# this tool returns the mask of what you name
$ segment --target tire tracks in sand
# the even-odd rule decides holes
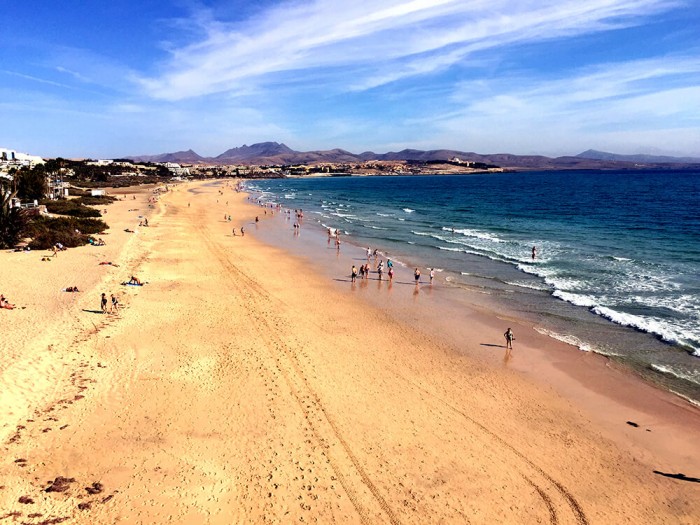
[[[393,509],[352,450],[331,413],[327,409],[310,383],[297,352],[285,342],[283,333],[279,327],[284,326],[284,321],[271,311],[269,305],[273,298],[257,281],[249,276],[230,260],[230,256],[212,239],[209,231],[202,225],[203,221],[198,221],[193,224],[206,247],[226,271],[229,281],[240,297],[253,307],[251,311],[265,312],[265,316],[257,316],[252,320],[264,345],[302,412],[314,439],[323,448],[323,453],[348,497],[363,523],[373,523],[380,509],[388,522],[395,524],[401,523],[398,514]],[[505,439],[457,407],[420,385],[410,380],[391,367],[392,372],[408,386],[424,393],[436,408],[449,411],[469,427],[470,435],[477,436],[481,446],[494,451],[493,457],[517,472],[540,499],[551,524],[572,523],[579,525],[588,525],[588,518],[574,495],[563,485]],[[369,509],[368,499],[375,502],[377,508]],[[352,467],[351,473],[346,470],[348,466]]]
[[[300,409],[315,441],[322,447],[322,455],[326,457],[344,491],[351,502],[362,522],[368,524],[375,523],[376,511],[369,510],[364,503],[368,499],[360,494],[363,490],[357,487],[357,482],[353,480],[353,474],[345,473],[341,465],[352,465],[356,476],[391,524],[398,525],[400,521],[377,487],[363,467],[344,438],[332,416],[323,405],[320,398],[310,384],[293,350],[285,343],[276,323],[269,317],[260,316],[252,320],[261,340],[265,341],[265,348],[281,374]],[[271,300],[268,292],[231,262],[228,255],[223,252],[210,237],[208,231],[200,225],[195,225],[201,238],[211,253],[226,270],[230,282],[239,295],[245,298],[246,303],[256,306],[252,310],[262,311],[269,310],[265,304]],[[340,450],[335,447],[333,441],[340,446]],[[275,315],[267,312],[268,316]]]

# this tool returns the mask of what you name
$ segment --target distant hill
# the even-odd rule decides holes
[[[505,153],[487,154],[442,149],[425,151],[413,149],[378,154],[370,151],[356,154],[340,149],[301,152],[293,150],[284,144],[273,142],[264,142],[232,148],[215,157],[202,157],[192,150],[156,155],[126,157],[136,161],[147,162],[174,162],[184,164],[204,164],[285,165],[322,163],[343,164],[355,164],[367,161],[408,161],[420,162],[448,160],[456,157],[463,161],[475,162],[499,166],[503,168],[541,170],[554,169],[628,169],[700,166],[700,159],[644,155],[620,155],[592,150],[586,151],[578,155],[552,158],[538,155],[517,155]]]
[[[593,160],[618,161],[651,164],[667,163],[672,164],[700,164],[700,158],[686,157],[660,156],[642,154],[626,155],[604,152],[590,149],[577,155],[576,157]]]
[[[280,144],[276,142],[266,142],[255,144],[250,146],[244,145],[240,147],[231,148],[215,158],[216,160],[225,161],[228,163],[235,163],[248,161],[252,159],[267,158],[274,158],[280,156],[288,155],[296,153],[284,144]]]
[[[125,158],[141,162],[164,162],[185,163],[192,164],[204,162],[205,158],[199,155],[191,149],[190,150],[163,154],[146,156],[126,157]]]

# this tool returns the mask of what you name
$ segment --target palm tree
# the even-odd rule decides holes
[[[26,219],[25,215],[19,207],[12,207],[12,199],[16,196],[17,191],[13,189],[14,181],[4,177],[0,177],[0,248],[14,247],[19,240],[26,224]]]

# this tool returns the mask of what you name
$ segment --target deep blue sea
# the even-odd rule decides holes
[[[437,268],[441,279],[455,287],[484,290],[534,322],[540,332],[565,341],[583,350],[604,354],[635,369],[649,379],[697,402],[700,398],[700,171],[550,171],[474,175],[363,177],[336,177],[247,181],[246,188],[264,201],[280,203],[287,208],[304,210],[305,221],[343,231],[346,242],[379,249],[407,263]],[[532,259],[532,246],[538,251]]]

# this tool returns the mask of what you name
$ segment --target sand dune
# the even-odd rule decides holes
[[[0,254],[0,290],[24,308],[1,313],[0,434],[4,454],[0,464],[0,519],[21,523],[417,523],[696,523],[700,514],[696,483],[658,475],[652,471],[678,468],[678,457],[694,456],[690,450],[661,451],[638,436],[678,432],[657,410],[646,420],[658,423],[651,432],[622,423],[615,433],[552,388],[458,350],[452,341],[398,320],[308,268],[307,262],[257,241],[252,218],[260,212],[227,185],[193,182],[165,195],[153,210],[147,208],[148,189],[139,194],[137,213],[133,201],[119,201],[111,207],[106,220],[113,226],[105,248],[86,247],[62,253],[51,263],[40,262],[38,254]],[[698,442],[698,412],[661,397],[649,406],[667,406],[689,418],[680,444]],[[476,347],[494,318],[480,311],[469,318],[474,336],[464,345]],[[98,314],[100,292],[118,293],[125,308],[115,315]],[[152,226],[130,235],[122,231],[146,211]],[[133,273],[150,284],[132,288],[118,285]],[[246,237],[231,236],[231,227],[251,223]],[[86,292],[71,295],[57,290],[75,283]],[[697,462],[683,464],[687,475],[699,475]],[[107,258],[121,267],[97,265]],[[234,216],[233,224],[222,220],[224,212]]]

